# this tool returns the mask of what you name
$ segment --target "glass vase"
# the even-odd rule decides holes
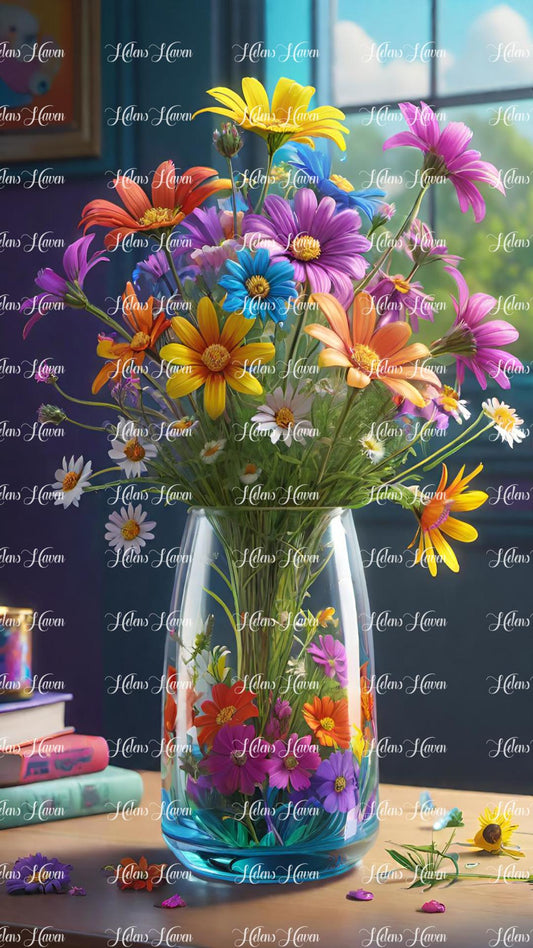
[[[348,870],[359,861],[376,837],[378,777],[370,613],[362,562],[351,512],[339,509],[279,508],[191,509],[183,538],[169,617],[164,676],[162,767],[162,827],[165,841],[181,862],[196,875],[241,883],[298,883],[333,876]]]

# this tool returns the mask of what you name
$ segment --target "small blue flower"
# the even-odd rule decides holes
[[[331,173],[331,159],[325,152],[312,149],[305,145],[295,144],[286,148],[285,152],[286,160],[299,171],[300,185],[302,176],[306,182],[315,186],[321,195],[332,197],[342,207],[356,208],[363,212],[370,220],[374,217],[385,195],[383,190],[375,188],[356,191],[350,183],[345,178]]]
[[[243,249],[237,252],[238,262],[227,260],[226,265],[226,272],[218,283],[228,292],[223,304],[224,311],[238,312],[248,319],[253,319],[260,315],[264,322],[268,317],[278,324],[285,320],[289,301],[295,299],[297,294],[292,265],[287,261],[272,262],[267,248],[261,248],[253,255],[249,250]]]

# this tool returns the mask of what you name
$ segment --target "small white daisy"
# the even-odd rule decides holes
[[[516,415],[516,410],[494,397],[483,402],[482,407],[484,412],[493,422],[496,431],[504,442],[508,443],[512,449],[514,443],[519,443],[526,438],[526,433],[520,428],[524,421]]]
[[[124,470],[127,477],[137,477],[147,470],[144,460],[155,457],[157,453],[156,447],[149,441],[139,436],[135,436],[128,439],[124,437],[116,437],[112,442],[112,447],[108,454],[111,460],[116,461],[119,467]],[[127,421],[121,417],[116,430],[126,429]]]
[[[271,394],[266,396],[266,403],[260,407],[251,420],[257,424],[258,431],[268,431],[272,442],[277,443],[282,437],[287,446],[291,446],[293,440],[300,442],[312,432],[311,423],[305,416],[310,412],[312,399],[295,390],[288,383],[285,394],[279,385]]]
[[[240,481],[244,484],[252,484],[256,482],[262,473],[262,470],[252,463],[247,463],[242,469],[239,475]]]
[[[447,415],[451,415],[458,424],[462,424],[462,420],[470,418],[471,413],[467,408],[467,403],[465,399],[461,399],[458,393],[451,386],[444,385],[441,392],[436,396],[435,401]]]
[[[362,445],[364,454],[369,458],[372,463],[376,463],[384,457],[385,449],[383,443],[369,432],[368,434],[361,438],[359,443]]]
[[[146,541],[154,538],[154,534],[150,532],[156,525],[156,521],[146,521],[147,512],[143,511],[141,504],[135,507],[130,503],[127,508],[122,507],[120,513],[114,510],[106,524],[106,531],[105,538],[109,543],[110,547],[119,549],[132,549],[138,552],[145,545]]]
[[[55,474],[56,480],[53,485],[54,490],[58,491],[58,495],[55,500],[55,505],[63,505],[65,509],[72,504],[77,507],[79,506],[79,500],[83,492],[84,487],[88,485],[92,470],[92,465],[90,460],[85,463],[82,455],[75,461],[73,455],[67,465],[66,457],[63,457],[62,468],[56,470]]]
[[[211,464],[215,462],[219,454],[223,451],[226,444],[226,439],[221,439],[217,441],[210,441],[206,443],[200,453],[200,456],[205,464]]]

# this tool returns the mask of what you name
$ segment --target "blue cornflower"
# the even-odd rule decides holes
[[[276,324],[285,321],[289,301],[295,299],[297,295],[293,266],[286,260],[272,262],[267,248],[259,248],[254,256],[249,250],[243,249],[237,252],[238,262],[230,260],[226,261],[226,273],[219,281],[219,285],[228,291],[222,307],[227,311],[241,313],[245,318],[254,319],[259,315],[264,321],[270,317]]]
[[[372,188],[356,191],[347,179],[339,175],[331,173],[331,159],[325,152],[312,149],[305,145],[298,143],[286,148],[285,152],[286,160],[296,168],[309,184],[313,184],[322,196],[331,196],[340,206],[360,209],[371,221],[382,202],[385,193],[382,189]]]

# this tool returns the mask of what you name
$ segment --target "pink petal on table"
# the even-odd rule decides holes
[[[444,904],[436,900],[430,900],[422,905],[421,911],[427,913],[442,913],[446,911],[446,908]]]
[[[161,903],[161,907],[169,909],[180,907],[185,907],[187,904],[183,898],[179,894],[175,894],[170,897],[166,899]]]
[[[346,896],[347,899],[357,901],[370,901],[374,899],[374,896],[372,892],[362,889],[354,890],[348,892]]]

